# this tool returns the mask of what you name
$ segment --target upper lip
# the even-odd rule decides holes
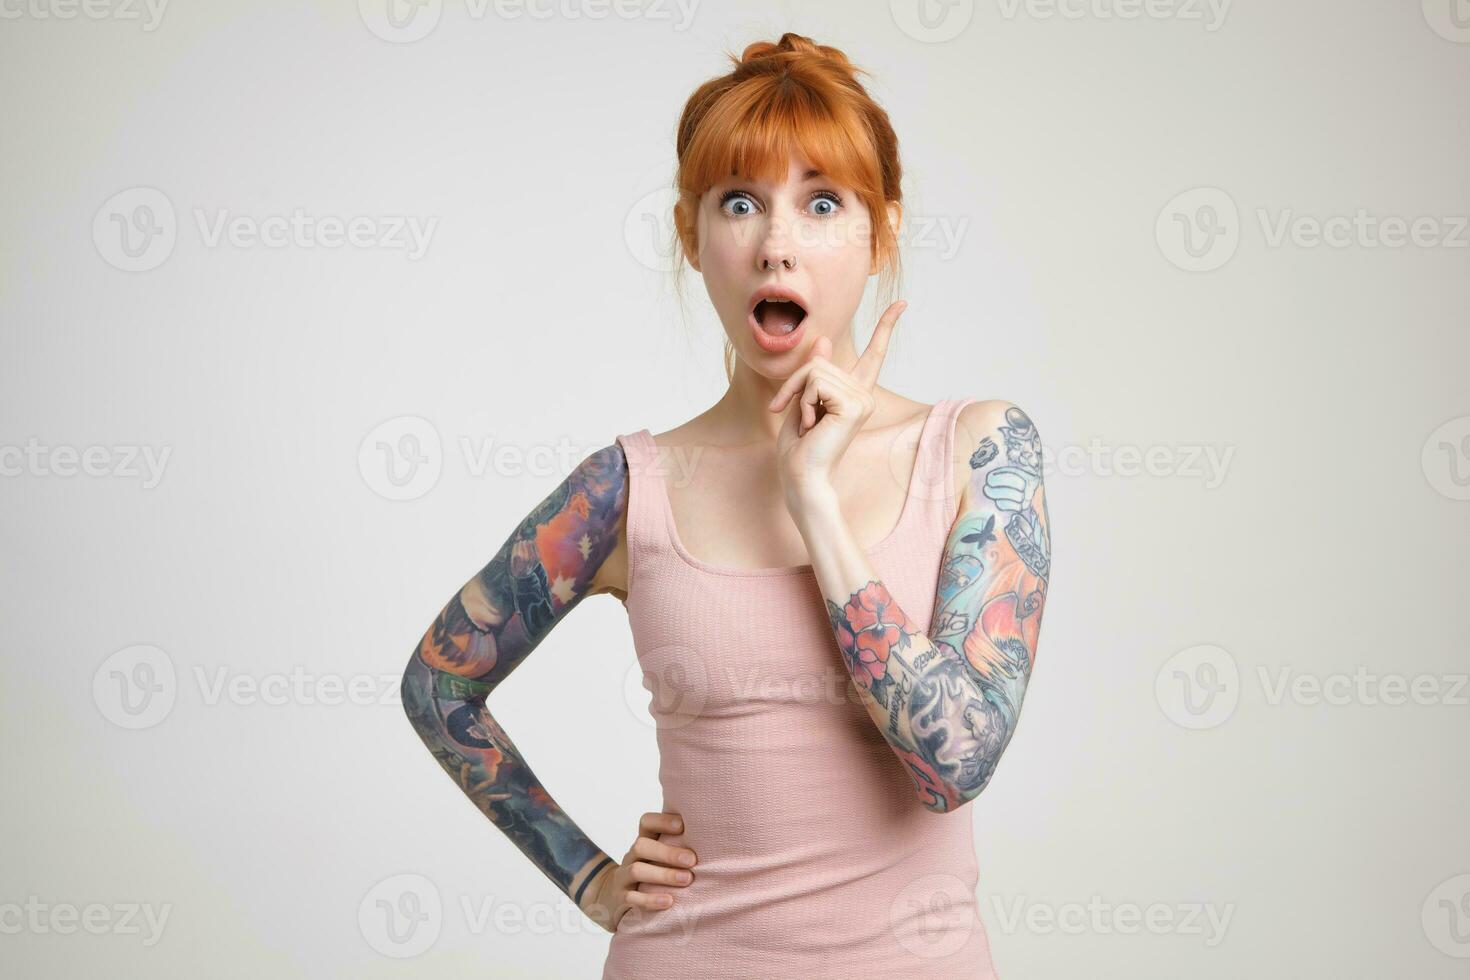
[[[804,298],[797,292],[789,287],[774,283],[761,286],[750,298],[748,306],[748,313],[752,313],[757,305],[764,300],[780,300],[793,302],[800,306],[804,312],[809,312],[809,308]]]

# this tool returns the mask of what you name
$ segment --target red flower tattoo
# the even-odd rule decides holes
[[[843,608],[843,616],[837,625],[839,642],[848,659],[856,681],[870,691],[874,684],[885,676],[889,654],[903,639],[910,624],[882,583],[874,581],[852,596]]]

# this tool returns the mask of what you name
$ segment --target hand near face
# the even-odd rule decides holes
[[[813,346],[810,357],[782,385],[768,407],[774,412],[789,407],[778,440],[779,470],[788,501],[796,500],[809,491],[830,489],[836,465],[872,413],[876,403],[873,393],[894,327],[907,305],[902,299],[890,305],[881,316],[869,342],[850,373],[830,360],[832,345],[829,338],[820,336]]]

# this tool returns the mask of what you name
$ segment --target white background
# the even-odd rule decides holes
[[[1157,4],[1128,20],[1111,4],[934,3],[924,23],[910,3],[705,3],[594,17],[590,5],[491,8],[432,1],[396,37],[374,3],[174,3],[162,11],[25,0],[0,20],[0,317],[0,642],[1,958],[14,976],[221,977],[598,976],[607,941],[444,777],[394,703],[400,670],[435,612],[574,463],[625,431],[670,429],[721,393],[721,334],[695,273],[682,314],[645,219],[672,178],[674,127],[685,98],[747,43],[795,29],[864,65],[900,136],[910,225],[902,319],[881,383],[912,398],[1005,397],[1025,407],[1065,466],[1047,475],[1055,566],[1038,660],[1018,735],[974,812],[982,909],[1002,978],[1462,976],[1470,965],[1470,805],[1467,665],[1470,501],[1470,248],[1442,241],[1470,211],[1470,28],[1456,28],[1449,2]],[[620,857],[660,791],[623,608],[606,595],[586,601],[491,700],[552,795],[604,849]],[[313,219],[434,222],[426,248],[210,243],[219,217],[257,224],[296,209]],[[371,923],[401,874],[422,876],[443,907],[416,956],[385,956]],[[1353,229],[1342,247],[1272,236],[1282,221],[1356,216],[1435,220],[1441,242],[1387,247]],[[47,907],[168,906],[158,941],[121,927],[68,934],[21,919],[30,896]],[[393,490],[377,443],[416,434],[439,479]],[[113,683],[145,666],[173,701],[131,728]],[[129,259],[117,230],[159,194],[161,238]],[[1213,205],[1223,237],[1199,260],[1170,235]],[[1439,694],[1427,704],[1389,704],[1382,679],[1427,675]],[[266,683],[298,671],[307,681],[276,704],[214,685]],[[1167,907],[1174,928],[1125,932],[1128,905]],[[1168,446],[1152,473],[1119,474],[1111,454]],[[364,683],[382,703],[318,703],[330,683]],[[538,925],[477,927],[462,903],[527,917]],[[1222,937],[1184,918],[1192,906],[1230,916]],[[1330,700],[1276,685],[1301,677],[1347,695]],[[126,448],[169,454],[156,481]],[[67,447],[96,463],[68,477]],[[477,470],[474,451],[509,449]]]

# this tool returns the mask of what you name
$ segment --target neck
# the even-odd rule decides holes
[[[787,378],[772,378],[759,373],[737,355],[731,385],[709,412],[722,420],[721,428],[729,433],[730,443],[736,445],[759,444],[775,444],[787,413],[791,411],[799,392],[780,412],[770,412],[769,405]],[[852,343],[850,331],[845,331],[835,340],[831,361],[843,370],[850,371],[856,364],[858,356]]]

